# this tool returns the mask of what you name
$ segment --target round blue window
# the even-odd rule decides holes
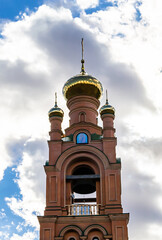
[[[88,143],[88,138],[87,134],[83,133],[79,133],[76,138],[76,143],[79,144],[77,143],[81,144],[85,144]]]

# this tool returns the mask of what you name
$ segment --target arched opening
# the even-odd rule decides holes
[[[73,172],[73,175],[82,175],[91,174],[95,174],[93,169],[86,165],[82,165],[77,167],[76,167]]]
[[[74,161],[75,163],[71,167],[71,172],[70,170],[71,175],[67,175],[66,177],[67,187],[69,189],[70,195],[70,206],[69,215],[94,215],[99,214],[99,210],[98,205],[100,193],[99,192],[100,176],[98,170],[99,172],[98,166],[91,160],[87,158],[79,158]],[[76,164],[76,162],[80,163],[81,164]]]
[[[90,167],[85,165],[82,165],[74,169],[72,176],[73,174],[74,178],[72,181],[72,186],[71,184],[72,190],[72,192],[74,192],[81,195],[91,194],[95,192],[96,190],[96,180],[90,177],[95,175],[94,171]],[[86,197],[84,201],[88,200],[86,199]]]

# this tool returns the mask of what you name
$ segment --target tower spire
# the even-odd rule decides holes
[[[107,88],[106,91],[106,105],[108,105],[108,97]]]
[[[84,75],[85,74],[84,63],[84,47],[83,42],[84,44],[84,40],[83,37],[81,41],[82,49],[82,54],[81,65],[82,63],[81,68],[81,74]]]
[[[55,107],[57,107],[57,92],[55,92]]]

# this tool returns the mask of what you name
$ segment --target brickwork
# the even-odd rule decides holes
[[[114,126],[114,114],[104,113],[102,117],[103,123],[103,128],[99,127],[97,123],[99,100],[92,96],[78,96],[71,97],[66,103],[69,109],[70,125],[65,131],[65,135],[62,134],[61,124],[63,119],[63,115],[50,117],[51,129],[49,134],[51,139],[48,141],[49,149],[49,162],[44,166],[47,178],[46,183],[46,205],[44,215],[38,217],[40,225],[40,240],[57,240],[61,239],[68,240],[72,238],[76,240],[83,239],[93,240],[94,236],[100,240],[104,239],[115,240],[128,240],[127,226],[129,218],[129,214],[123,213],[121,201],[121,162],[116,160],[116,139],[114,135],[115,131]],[[92,197],[93,207],[86,198],[77,200],[72,198],[74,189],[82,194],[91,192],[94,188],[96,195]],[[79,133],[84,133],[88,139],[87,143],[81,142],[77,143],[76,138]]]

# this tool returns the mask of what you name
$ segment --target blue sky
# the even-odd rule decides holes
[[[32,231],[35,229],[32,227],[28,227],[30,226],[25,227],[25,221],[23,221],[21,217],[13,213],[4,200],[6,196],[10,198],[11,197],[13,196],[17,198],[22,199],[22,194],[21,196],[20,190],[18,186],[15,182],[15,181],[17,178],[18,177],[16,172],[12,169],[14,169],[14,165],[12,168],[7,168],[4,174],[4,178],[3,179],[0,183],[1,195],[1,202],[0,209],[1,207],[1,212],[6,214],[6,217],[3,218],[3,221],[0,221],[0,229],[2,229],[2,231],[6,231],[7,229],[7,233],[11,236],[16,232],[19,232],[19,230],[15,228],[21,223],[22,231],[22,233],[28,231]]]
[[[42,0],[22,0],[24,1],[18,0],[13,0],[15,1],[9,0],[0,0],[0,18],[3,19],[8,19],[14,21],[16,18],[20,13],[20,12],[24,13],[27,8],[31,11],[35,11],[37,7],[44,3],[43,2]]]
[[[123,0],[100,1],[96,0],[46,1],[27,0],[22,1],[0,0],[0,81],[1,85],[0,92],[1,99],[0,104],[0,125],[2,126],[0,144],[1,148],[0,189],[0,240],[38,240],[39,226],[36,216],[43,214],[45,203],[45,176],[43,165],[48,159],[48,148],[47,144],[49,127],[48,116],[48,110],[53,106],[55,90],[58,94],[58,103],[65,113],[63,124],[63,129],[68,127],[68,113],[65,100],[62,95],[62,88],[66,80],[80,72],[80,66],[81,50],[80,41],[83,36],[85,40],[85,68],[88,73],[93,75],[101,81],[104,89],[108,89],[109,100],[116,110],[115,128],[118,140],[117,151],[117,156],[122,158],[122,200],[125,213],[130,211],[129,236],[131,240],[161,240],[162,208],[162,179],[161,175],[162,161],[162,153],[161,146],[162,142],[161,131],[162,114],[161,99],[162,84],[161,77],[162,48],[161,43],[162,34],[161,25],[162,19],[161,12],[162,4],[161,0],[133,0],[129,1]],[[105,93],[101,101],[101,106],[105,101]],[[100,118],[98,123],[102,125]]]
[[[26,11],[26,9],[29,9],[29,11],[36,11],[37,8],[44,3],[47,3],[47,1],[41,0],[22,0],[24,1],[18,0],[13,1],[11,0],[0,0],[0,19],[8,19],[14,21],[18,18],[15,18]],[[100,0],[96,7],[92,7],[85,9],[85,12],[88,14],[92,14],[92,13],[100,10],[104,10],[105,8],[110,7],[118,6],[118,1],[110,1]],[[139,21],[140,17],[140,12],[141,11],[137,10],[137,18]],[[79,8],[77,8],[73,14],[75,15],[77,11],[80,12]],[[140,1],[137,1],[136,7],[137,5],[137,8],[140,4]],[[56,2],[58,1],[54,1],[52,2]]]

